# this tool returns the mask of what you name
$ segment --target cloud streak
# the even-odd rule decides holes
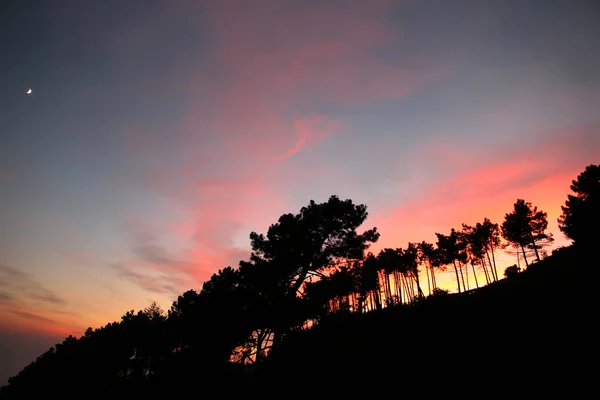
[[[426,183],[421,190],[399,205],[377,215],[374,220],[382,233],[381,246],[411,241],[434,240],[434,232],[446,232],[453,228],[460,228],[461,222],[472,224],[487,217],[501,224],[505,213],[509,212],[517,198],[524,198],[548,212],[549,227],[557,231],[556,219],[560,213],[560,207],[566,199],[570,182],[587,165],[595,162],[596,154],[600,153],[600,124],[579,124],[541,133],[538,143],[524,147],[513,147],[511,143],[506,144],[507,150],[494,153],[473,153],[465,163],[464,149],[454,147],[448,143],[436,145],[432,153],[439,157],[437,161],[445,166],[445,179]],[[449,157],[444,157],[440,152],[441,147]],[[562,243],[561,235],[557,233],[557,240]],[[508,148],[516,149],[508,152]]]
[[[42,285],[28,274],[24,272],[6,265],[0,265],[0,332],[7,331],[18,331],[29,332],[36,331],[57,334],[68,334],[81,331],[82,327],[72,321],[81,317],[68,309],[69,304],[64,298]]]
[[[327,173],[327,165],[294,165],[300,155],[305,156],[327,142],[338,141],[343,144],[347,125],[343,113],[383,101],[407,97],[446,76],[450,70],[448,65],[425,65],[420,59],[413,66],[409,60],[396,64],[376,55],[383,49],[400,47],[395,26],[387,19],[396,2],[329,2],[303,5],[268,0],[249,3],[242,1],[187,3],[175,12],[184,15],[202,15],[206,37],[202,54],[178,74],[167,74],[167,79],[156,89],[159,94],[170,88],[185,88],[185,109],[169,143],[160,139],[161,134],[153,126],[130,126],[123,140],[124,151],[143,166],[137,185],[161,198],[161,206],[171,218],[158,228],[186,247],[174,249],[163,236],[150,244],[133,241],[131,246],[135,260],[112,264],[119,275],[152,292],[170,292],[181,287],[186,279],[196,285],[217,270],[249,256],[249,231],[265,229],[283,213],[298,206],[298,199],[281,189],[283,185],[292,190],[297,182],[314,182]],[[160,285],[156,279],[171,274],[177,277]]]
[[[44,287],[29,275],[21,271],[5,265],[0,265],[0,286],[5,287],[6,291],[25,299],[36,303],[56,305],[64,305],[66,301],[51,290]]]
[[[36,321],[48,323],[53,324],[57,324],[57,321],[54,320],[40,315],[24,311],[16,310],[10,310],[9,312],[20,317]]]
[[[186,280],[175,277],[173,273],[167,274],[154,275],[144,269],[143,272],[137,272],[133,267],[125,265],[121,263],[114,263],[110,266],[117,271],[119,277],[126,279],[138,285],[143,289],[153,293],[175,295],[175,296],[181,293],[181,287],[188,283]]]
[[[295,119],[293,122],[294,129],[298,136],[296,143],[289,149],[285,153],[283,160],[287,159],[295,154],[300,152],[338,133],[341,128],[341,121],[329,119],[322,116],[318,115],[314,116]]]

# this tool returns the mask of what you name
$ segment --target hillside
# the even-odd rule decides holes
[[[167,312],[154,303],[142,311],[128,311],[120,320],[86,332],[80,339],[70,336],[40,356],[0,389],[1,399],[33,398],[40,395],[78,398],[92,388],[96,397],[172,398],[201,392],[230,396],[261,395],[292,397],[329,393],[339,396],[359,397],[389,393],[419,395],[477,395],[496,398],[505,389],[510,395],[573,394],[592,390],[597,334],[597,305],[595,290],[598,262],[593,250],[598,239],[600,188],[600,166],[589,166],[574,182],[559,221],[560,230],[575,243],[546,257],[541,249],[553,239],[546,231],[548,214],[520,198],[501,225],[487,220],[446,234],[436,233],[437,243],[409,243],[403,248],[385,248],[376,255],[366,251],[379,237],[378,228],[356,231],[367,218],[366,206],[332,196],[325,204],[312,201],[297,214],[283,214],[266,234],[250,233],[253,251],[249,261],[241,261],[238,268],[227,267],[212,275],[199,292],[190,290],[180,295]],[[506,279],[499,279],[493,253],[509,245],[520,251],[528,267],[522,272],[514,265]],[[435,272],[449,268],[456,274],[457,295],[437,290]],[[465,291],[470,267],[482,269],[487,284],[483,288]],[[426,298],[420,286],[424,278],[436,294]]]
[[[597,302],[591,277],[598,263],[584,257],[573,248],[568,248],[545,259],[519,274],[466,294],[453,294],[438,298],[427,299],[414,306],[399,306],[362,315],[337,316],[321,323],[318,327],[289,338],[280,352],[271,358],[269,371],[262,371],[264,378],[283,387],[294,387],[301,381],[337,390],[377,390],[391,384],[400,393],[477,393],[478,389],[489,391],[495,388],[541,392],[569,387],[576,392],[592,386],[590,378],[595,359],[591,350],[597,348]]]
[[[595,273],[596,261],[579,253],[575,247],[568,247],[533,265],[519,274],[467,293],[430,297],[412,306],[395,306],[363,314],[338,314],[330,316],[311,329],[290,334],[279,348],[260,366],[235,367],[225,374],[190,369],[185,374],[185,365],[192,365],[183,361],[160,381],[146,383],[142,386],[103,386],[92,388],[96,396],[116,395],[130,397],[159,398],[187,395],[194,392],[221,393],[226,397],[254,393],[269,397],[306,397],[317,393],[343,395],[351,398],[390,393],[432,396],[475,395],[492,392],[491,398],[504,391],[516,394],[526,391],[532,395],[567,390],[572,394],[592,388],[593,350],[597,348],[597,306],[591,274]],[[90,389],[74,379],[69,387],[35,386],[35,393],[62,393],[64,398],[76,398]],[[20,398],[18,388],[14,392],[5,387],[0,393],[0,398]]]

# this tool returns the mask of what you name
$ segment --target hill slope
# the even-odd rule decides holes
[[[552,391],[558,387],[582,389],[592,383],[588,380],[595,362],[591,351],[597,348],[597,308],[593,279],[595,262],[585,259],[573,248],[567,248],[535,265],[520,274],[466,294],[455,294],[426,300],[412,307],[396,307],[363,315],[335,316],[309,331],[290,337],[259,374],[263,379],[263,386],[296,387],[302,382],[338,390],[344,389],[352,391],[393,386],[402,393],[409,392],[431,394],[435,391],[451,394],[475,392],[479,389],[502,388],[514,390]]]
[[[257,366],[235,366],[227,373],[211,370],[193,369],[198,360],[179,360],[179,364],[171,364],[161,380],[151,380],[142,385],[116,385],[100,380],[100,386],[91,388],[74,378],[65,377],[59,382],[47,381],[44,387],[6,387],[0,390],[0,398],[24,398],[23,393],[60,393],[62,398],[80,398],[91,390],[94,397],[119,396],[151,399],[182,397],[194,393],[225,396],[302,397],[320,395],[356,397],[422,395],[497,397],[505,390],[510,396],[564,393],[572,398],[577,392],[593,390],[598,331],[596,324],[598,317],[595,289],[596,262],[594,258],[582,256],[573,246],[562,250],[517,275],[467,293],[428,298],[413,306],[398,306],[364,314],[333,314],[310,330],[290,334],[265,362]],[[87,367],[69,364],[71,373]]]

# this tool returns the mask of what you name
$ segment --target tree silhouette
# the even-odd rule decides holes
[[[437,238],[437,242],[436,244],[440,261],[444,265],[452,265],[454,269],[456,277],[458,292],[461,293],[461,280],[459,276],[459,270],[461,261],[466,261],[463,245],[460,241],[458,232],[453,229],[451,229],[450,235],[445,235],[440,233],[436,233]],[[465,288],[463,277],[463,288]]]
[[[402,285],[400,275],[399,277],[401,266],[401,257],[398,249],[386,248],[381,250],[377,257],[381,273],[384,283],[385,304],[389,306],[397,302],[402,303]],[[394,275],[394,289],[393,291],[390,279],[390,275]]]
[[[78,339],[72,336],[67,337],[63,342],[55,345],[15,376],[9,379],[8,389],[2,393],[14,394],[14,398],[32,398],[45,394],[60,394],[65,398],[74,398],[85,388],[94,387],[97,394],[109,394],[104,390],[136,390],[154,383],[166,377],[166,369],[173,355],[173,337],[169,332],[166,314],[155,302],[148,307],[136,313],[132,310],[124,314],[120,321],[111,323],[97,329],[88,328],[83,336]]]
[[[237,383],[247,392],[256,375],[263,376],[262,389],[281,377],[298,378],[281,360],[288,355],[290,364],[309,362],[308,368],[300,369],[303,379],[323,362],[338,363],[332,372],[357,373],[351,363],[381,372],[373,367],[387,360],[365,357],[368,352],[384,357],[392,349],[401,348],[405,368],[397,371],[404,377],[423,373],[412,365],[420,360],[408,346],[389,346],[400,338],[424,338],[424,343],[433,343],[443,326],[450,338],[458,343],[478,329],[483,333],[481,343],[497,339],[504,326],[493,323],[495,317],[515,326],[514,316],[521,312],[519,326],[536,316],[539,305],[536,296],[548,286],[564,279],[560,268],[541,285],[532,286],[538,293],[521,292],[519,300],[512,292],[526,286],[538,269],[534,268],[514,278],[481,290],[469,290],[469,267],[479,288],[477,268],[481,268],[489,285],[498,280],[495,252],[505,247],[500,235],[514,248],[525,256],[534,254],[540,262],[544,257],[541,247],[553,238],[544,232],[547,228],[546,213],[519,198],[500,227],[486,218],[472,226],[463,223],[460,231],[451,228],[449,236],[436,232],[436,245],[425,242],[407,244],[405,248],[384,248],[376,255],[364,252],[380,237],[375,228],[359,233],[358,229],[367,217],[366,207],[332,195],[327,202],[319,204],[312,201],[297,214],[285,214],[262,235],[251,232],[252,253],[248,261],[241,261],[238,268],[226,267],[213,274],[200,291],[190,290],[179,296],[166,314],[156,302],[140,311],[129,310],[117,321],[96,329],[89,328],[81,338],[70,336],[47,351],[9,380],[9,385],[0,389],[1,398],[34,398],[59,394],[63,398],[80,397],[83,389],[95,388],[94,395],[151,398],[162,388],[171,396],[176,387],[186,393],[202,379],[212,386],[229,390]],[[591,165],[574,180],[559,223],[562,231],[578,245],[555,250],[550,258],[581,264],[574,250],[592,245],[597,236],[600,167]],[[468,295],[451,295],[437,286],[436,273],[447,265],[453,266],[458,292],[468,291]],[[304,340],[316,353],[294,358],[290,346],[301,346]],[[420,277],[420,266],[424,267],[427,275],[429,299],[424,299]],[[331,347],[339,346],[342,350],[328,358],[318,358]],[[506,268],[505,277],[519,275],[520,264]],[[333,340],[319,342],[322,332],[333,332]],[[431,346],[425,346],[430,352],[424,359],[437,361]],[[580,297],[578,292],[568,292],[561,300]],[[530,309],[520,312],[521,301],[529,302]],[[369,311],[381,311],[384,301],[390,309],[362,316]],[[566,292],[576,285],[561,285]],[[552,260],[542,260],[545,265],[552,265]],[[488,299],[482,306],[477,299]]]
[[[436,297],[449,295],[450,294],[448,290],[446,290],[439,288],[435,288],[433,291],[432,296]]]
[[[468,236],[461,230],[457,230],[456,233],[457,238],[458,256],[457,261],[462,282],[464,290],[470,290],[469,273],[469,269],[468,267],[471,260],[471,256],[468,250],[469,244],[468,240],[469,240]]]
[[[489,219],[485,218],[483,223],[477,223],[474,227],[463,223],[462,227],[461,238],[465,245],[468,255],[468,261],[471,265],[476,281],[476,285],[478,286],[476,271],[474,266],[481,266],[487,283],[493,282],[498,280],[495,258],[495,253],[496,249],[501,248],[500,230],[497,224],[492,223]]]
[[[302,208],[298,214],[286,214],[281,216],[276,224],[270,226],[266,235],[254,232],[250,234],[252,252],[249,263],[260,267],[269,266],[277,278],[276,285],[284,289],[282,297],[276,302],[290,304],[295,302],[307,277],[312,276],[323,277],[328,269],[335,268],[344,262],[349,263],[363,258],[365,250],[380,237],[375,228],[357,234],[357,229],[364,222],[368,215],[365,205],[356,205],[350,200],[341,200],[336,196],[331,196],[327,202],[318,204],[311,200],[308,206]],[[282,309],[282,313],[277,316],[277,323],[274,327],[274,346],[279,343],[283,334],[290,326],[285,315],[290,311]]]
[[[418,258],[419,262],[425,265],[428,287],[428,295],[431,295],[433,290],[436,288],[435,277],[432,260],[435,258],[435,250],[434,246],[430,243],[423,241],[417,245],[418,251]]]
[[[357,276],[358,289],[359,299],[363,299],[359,305],[359,312],[365,309],[362,305],[363,302],[370,306],[370,309],[375,309],[379,310],[382,308],[382,304],[380,296],[380,283],[378,273],[380,268],[378,259],[370,252],[363,261],[355,263],[355,268]]]
[[[534,249],[537,260],[541,260],[538,250],[541,248],[541,243],[545,242],[549,242],[553,240],[552,235],[544,233],[547,228],[547,213],[543,211],[539,210],[530,203],[522,199],[519,199],[515,202],[513,212],[505,214],[505,219],[502,225],[502,236],[509,242],[519,246],[521,248],[527,267],[529,264],[525,254],[525,248]]]
[[[479,265],[483,266],[482,260],[484,251],[483,250],[483,246],[481,238],[477,231],[474,227],[462,223],[462,228],[461,237],[465,244],[465,246],[468,256],[467,262],[471,265],[476,285],[476,287],[479,287],[475,266]],[[484,272],[487,278],[486,270],[484,267]]]
[[[420,285],[419,274],[419,249],[417,244],[411,243],[409,242],[406,248],[402,253],[402,262],[406,271],[407,275],[413,278],[417,288],[417,293],[416,298],[423,298],[424,296],[423,292]]]
[[[504,272],[505,277],[509,277],[517,275],[521,270],[517,265],[514,265],[507,267]]]
[[[307,316],[302,311],[301,299],[286,297],[287,288],[286,277],[281,275],[285,268],[279,268],[276,262],[257,259],[253,262],[241,261],[239,271],[241,282],[246,298],[246,314],[251,319],[253,328],[247,342],[243,346],[246,352],[245,356],[249,360],[254,356],[253,362],[260,362],[263,357],[272,345],[273,332],[281,323],[285,326],[303,323]]]
[[[342,266],[329,275],[320,279],[315,282],[309,282],[305,283],[305,294],[311,309],[315,310],[319,318],[329,313],[336,312],[351,312],[355,311],[361,307],[359,299],[355,296],[359,289],[359,270],[357,261],[352,269],[345,266]]]
[[[570,188],[574,194],[569,194],[564,206],[561,206],[562,214],[558,219],[559,225],[559,229],[578,246],[589,248],[598,242],[600,222],[600,165],[588,165],[583,172],[578,175],[576,179],[572,181]]]
[[[487,264],[490,268],[490,275],[492,275],[494,281],[498,281],[498,273],[496,264],[495,253],[497,249],[502,249],[504,247],[501,241],[501,232],[498,223],[492,223],[488,218],[484,218],[483,223],[477,223],[475,227],[477,232],[477,236],[483,245],[485,258],[487,259]],[[483,265],[485,265],[485,261],[482,257]]]
[[[254,310],[256,298],[250,295],[246,287],[242,284],[239,270],[228,267],[211,276],[210,280],[204,283],[202,290],[198,293],[192,290],[185,293],[174,302],[169,313],[169,321],[172,325],[177,339],[176,347],[183,358],[196,359],[202,360],[202,364],[197,364],[201,370],[203,364],[212,365],[215,370],[225,368],[234,349],[247,342],[255,328],[255,317]]]

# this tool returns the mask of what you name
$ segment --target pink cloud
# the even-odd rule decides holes
[[[446,168],[444,178],[438,181],[431,180],[424,189],[409,200],[386,212],[378,212],[373,221],[383,234],[380,246],[410,241],[435,240],[434,232],[446,232],[453,228],[460,228],[461,223],[473,224],[487,217],[501,224],[505,213],[509,213],[516,198],[524,198],[548,213],[549,227],[555,231],[560,243],[565,243],[557,227],[556,219],[560,213],[560,207],[566,199],[570,183],[588,164],[595,163],[596,156],[600,151],[600,125],[576,125],[552,132],[546,132],[539,144],[517,149],[507,143],[509,150],[490,153],[461,154],[466,150],[447,144],[436,145],[431,154],[438,156],[437,161]]]
[[[321,107],[352,107],[392,98],[405,96],[438,79],[448,72],[448,66],[429,68],[399,68],[373,56],[375,50],[392,43],[395,31],[386,21],[386,13],[394,2],[356,3],[321,3],[316,7],[295,7],[272,1],[251,2],[232,2],[208,3],[205,9],[208,29],[214,38],[213,49],[223,71],[224,80],[217,83],[203,78],[193,80],[192,92],[196,93],[189,105],[189,115],[184,122],[187,144],[192,145],[205,138],[197,135],[201,129],[219,133],[221,143],[225,143],[225,148],[260,156],[286,153],[289,148],[288,133],[295,120],[308,117]],[[209,111],[203,95],[213,94]]]
[[[445,178],[438,185],[431,180],[428,187],[388,212],[379,212],[369,221],[381,231],[381,239],[372,249],[378,252],[381,248],[403,246],[410,242],[428,241],[435,243],[435,232],[447,234],[451,228],[460,229],[462,223],[474,224],[488,218],[501,225],[506,213],[510,212],[516,199],[523,198],[548,214],[548,231],[554,235],[555,241],[552,248],[570,244],[558,228],[557,219],[561,212],[560,207],[566,200],[571,181],[589,164],[596,162],[596,154],[600,153],[599,127],[579,125],[546,135],[545,142],[517,151],[503,151],[501,157],[490,156],[488,160],[476,155],[469,160],[474,167],[470,169],[448,163]],[[514,255],[499,254],[497,259],[500,274],[504,268],[517,262]],[[452,274],[440,274],[438,284],[454,291],[456,287]],[[448,145],[447,154],[453,154],[460,159],[461,150]]]
[[[300,152],[313,145],[339,132],[341,125],[340,121],[329,119],[325,117],[318,115],[314,116],[298,118],[293,121],[294,130],[298,137],[297,141],[292,147],[287,150],[281,160],[284,160],[293,155]]]
[[[159,223],[155,220],[150,226],[133,227],[133,232],[131,249],[133,258],[126,262],[112,264],[120,276],[136,283],[142,288],[151,292],[175,295],[190,288],[198,289],[214,272],[227,266],[237,266],[240,260],[247,259],[250,253],[248,236],[251,230],[265,229],[281,213],[285,211],[285,200],[274,192],[258,183],[243,178],[201,180],[179,191],[169,202],[165,203],[165,211],[168,216],[165,223]],[[170,238],[180,245],[169,249],[162,238]],[[147,218],[142,216],[142,220],[147,221]],[[241,246],[240,238],[244,239]]]
[[[293,211],[282,187],[293,187],[296,182],[322,176],[326,170],[305,165],[301,171],[292,170],[286,162],[296,154],[308,151],[329,138],[344,135],[344,121],[322,112],[324,108],[352,108],[384,100],[406,96],[441,78],[450,71],[446,66],[431,68],[400,68],[374,56],[374,52],[385,46],[395,46],[396,29],[386,22],[387,14],[394,2],[387,1],[361,2],[324,2],[313,8],[270,0],[253,2],[235,1],[214,1],[186,4],[179,13],[201,13],[209,42],[208,48],[196,57],[194,65],[178,69],[179,74],[166,74],[165,86],[185,89],[185,113],[176,130],[171,133],[167,151],[152,128],[132,127],[124,139],[125,148],[132,157],[141,158],[148,167],[142,169],[141,179],[145,188],[161,195],[165,201],[166,214],[174,216],[162,227],[187,245],[173,257],[196,268],[188,273],[191,282],[206,279],[208,274],[247,257],[250,230],[264,231],[283,213]],[[165,165],[163,155],[169,150],[174,153],[173,162]],[[216,60],[218,74],[205,65],[207,59]],[[165,274],[172,266],[167,264],[160,267]]]

